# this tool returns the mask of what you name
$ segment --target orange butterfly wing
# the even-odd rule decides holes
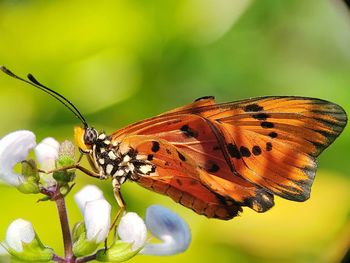
[[[152,136],[143,136],[133,135],[124,138],[121,142],[119,149],[127,151],[131,148],[137,153],[138,162],[142,163],[146,161],[151,162],[154,166],[154,170],[147,175],[133,174],[131,179],[146,188],[162,194],[167,195],[177,202],[193,210],[199,214],[222,219],[229,219],[237,215],[241,208],[231,201],[225,199],[218,194],[207,188],[201,181],[201,172],[193,159],[184,152],[163,139],[157,139]],[[137,163],[133,165],[138,166]]]
[[[119,140],[131,135],[151,136],[151,140],[160,140],[166,149],[174,149],[181,152],[191,164],[189,170],[197,174],[198,182],[203,185],[195,192],[194,196],[206,195],[208,191],[218,196],[226,202],[232,201],[235,205],[248,206],[259,212],[264,212],[273,206],[273,193],[294,201],[304,201],[309,197],[311,185],[315,174],[316,166],[315,157],[333,141],[341,132],[346,124],[346,115],[342,108],[337,105],[322,100],[298,97],[269,97],[245,100],[231,103],[215,104],[213,97],[206,97],[186,106],[170,111],[158,116],[129,126],[112,134],[113,140]],[[163,167],[158,163],[153,163],[158,167],[162,167],[156,174],[141,180],[140,184],[147,187],[142,181],[148,180],[159,181],[168,176],[169,167]],[[150,147],[145,147],[142,152],[147,155],[152,152]],[[173,178],[186,178],[187,173],[181,176],[175,173]],[[188,185],[184,185],[179,191],[190,189]],[[174,165],[173,170],[182,170],[178,165]],[[157,155],[157,159],[162,160],[165,155]],[[138,140],[142,140],[142,136],[138,136]]]

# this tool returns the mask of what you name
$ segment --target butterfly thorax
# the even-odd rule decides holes
[[[118,188],[128,179],[133,180],[137,180],[140,175],[148,175],[155,171],[155,167],[150,163],[142,158],[134,149],[130,147],[125,151],[125,149],[121,150],[121,141],[113,141],[112,138],[104,133],[100,133],[97,138],[93,146],[92,153],[92,157],[99,172],[101,179],[106,179],[110,177],[112,178],[113,186]]]

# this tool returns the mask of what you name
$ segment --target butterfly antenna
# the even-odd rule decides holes
[[[32,74],[28,74],[27,77],[29,81],[20,77],[16,75],[11,71],[5,67],[4,66],[0,66],[0,70],[12,77],[22,81],[31,85],[45,92],[53,97],[61,103],[73,113],[83,124],[85,128],[89,126],[88,125],[85,119],[78,109],[66,98],[57,92],[45,86],[38,81],[36,79]]]

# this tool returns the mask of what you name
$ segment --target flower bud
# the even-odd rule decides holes
[[[63,167],[67,166],[72,165],[75,163],[75,148],[74,146],[70,141],[66,140],[60,145],[58,153],[58,157],[57,164],[58,162],[58,167]]]
[[[73,231],[73,236],[74,242],[73,249],[74,255],[78,257],[87,255],[93,253],[97,249],[98,245],[106,239],[108,235],[110,226],[110,218],[111,206],[103,197],[102,191],[94,186],[87,186],[75,195],[75,199],[78,205],[84,216],[84,224],[77,224]]]
[[[24,261],[37,262],[47,262],[51,260],[53,256],[53,252],[52,249],[45,247],[41,242],[34,230],[32,224],[28,221],[21,219],[17,219],[10,224],[7,230],[6,236],[6,240],[3,245],[7,249],[8,253],[17,258]]]
[[[122,241],[132,244],[132,250],[136,250],[143,247],[145,244],[147,236],[147,231],[146,226],[144,222],[136,213],[132,212],[128,212],[122,217],[118,226],[118,235]]]
[[[66,140],[60,145],[58,153],[57,166],[57,168],[66,167],[75,164],[75,148],[73,144],[69,141]],[[63,185],[68,183],[74,181],[75,177],[75,171],[71,169],[72,170],[66,170],[55,172],[53,174],[54,179]]]
[[[52,170],[56,168],[56,161],[58,157],[59,143],[54,139],[50,137],[44,139],[36,146],[34,150],[41,169],[47,171]],[[45,187],[49,187],[54,185],[57,183],[54,179],[52,174],[47,174],[41,173],[40,176],[42,180]]]
[[[144,222],[136,213],[132,212],[127,212],[121,219],[117,230],[120,240],[117,240],[107,251],[101,250],[97,252],[96,259],[102,262],[122,262],[130,259],[138,254],[145,244],[147,236],[147,231],[146,226]]]
[[[104,199],[103,194],[103,193],[99,188],[94,185],[87,185],[77,193],[75,194],[74,198],[81,212],[84,214],[85,208],[87,202],[100,199]]]

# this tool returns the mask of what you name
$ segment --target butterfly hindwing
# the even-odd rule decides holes
[[[170,197],[175,201],[193,210],[198,213],[211,217],[223,219],[229,219],[237,215],[242,208],[238,205],[207,188],[201,181],[201,174],[199,168],[193,159],[184,152],[163,140],[157,140],[153,137],[141,135],[129,136],[123,139],[120,145],[121,148],[131,148],[137,155],[138,162],[143,163],[145,162],[150,163],[155,167],[152,171],[146,174],[138,173],[131,179],[146,188]],[[138,167],[138,163],[134,163],[134,167]]]

